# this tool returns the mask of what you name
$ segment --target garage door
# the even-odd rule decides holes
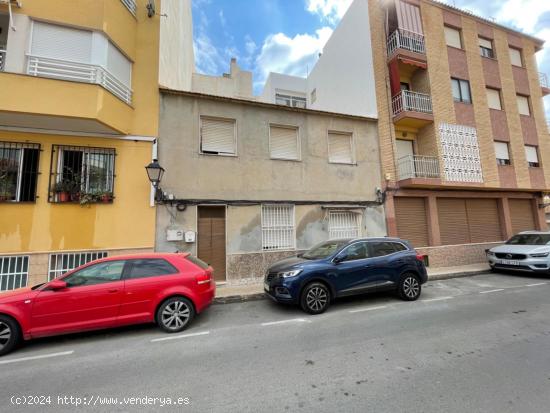
[[[398,236],[411,242],[414,247],[429,246],[428,229],[425,202],[425,198],[414,198],[396,197],[394,199],[396,215],[396,223]]]
[[[512,224],[512,230],[514,234],[523,231],[536,229],[533,213],[532,207],[531,200],[527,199],[509,199],[509,205]]]
[[[469,243],[470,239],[465,201],[462,199],[438,198],[437,200],[441,242],[443,245],[464,244]]]

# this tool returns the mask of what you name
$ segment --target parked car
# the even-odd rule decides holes
[[[299,304],[303,310],[311,314],[320,314],[328,308],[332,300],[339,297],[361,294],[372,291],[395,290],[401,299],[409,301],[418,299],[421,293],[421,285],[427,281],[427,274],[423,257],[416,252],[408,242],[397,238],[366,238],[364,239],[343,239],[326,241],[315,246],[303,254],[277,262],[269,268],[264,280],[264,291],[274,300],[281,303]]]
[[[0,294],[0,355],[6,354],[22,341],[40,337],[142,323],[156,322],[163,331],[170,333],[180,332],[190,324],[196,314],[201,312],[211,304],[215,294],[215,285],[212,268],[197,258],[188,254],[162,254],[158,253],[111,257],[91,262],[47,283]]]
[[[491,248],[487,252],[487,259],[492,270],[508,270],[548,274],[550,273],[550,232],[532,231],[526,231],[513,236],[503,245]]]

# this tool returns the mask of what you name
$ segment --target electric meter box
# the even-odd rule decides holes
[[[184,238],[184,231],[181,229],[167,229],[166,233],[167,237],[166,236],[167,241],[182,241]]]
[[[188,243],[194,243],[196,239],[196,233],[193,231],[189,231],[185,232],[185,242]]]

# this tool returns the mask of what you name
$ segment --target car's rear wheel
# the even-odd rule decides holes
[[[181,297],[173,297],[163,302],[157,311],[157,322],[160,328],[165,331],[171,333],[182,332],[191,322],[196,314],[192,303],[187,298]]]
[[[20,329],[18,324],[11,318],[6,316],[0,315],[0,356],[4,355],[8,353],[14,349],[19,343],[21,339]]]
[[[309,284],[303,289],[301,297],[301,308],[306,312],[310,314],[318,314],[322,313],[329,307],[330,303],[330,292],[326,285],[318,282],[314,282]]]
[[[421,284],[419,278],[415,274],[411,273],[404,273],[401,278],[398,287],[398,294],[401,299],[407,301],[413,301],[418,299],[421,293]]]

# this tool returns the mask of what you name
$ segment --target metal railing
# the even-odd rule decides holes
[[[7,53],[5,49],[1,47],[0,48],[0,71],[4,71],[4,67],[6,58],[6,53]]]
[[[421,93],[404,90],[399,93],[392,98],[392,106],[393,114],[396,115],[404,111],[409,111],[425,113],[432,113],[432,104],[430,95]]]
[[[72,62],[35,56],[29,56],[27,70],[27,74],[34,76],[45,77],[87,83],[91,83],[100,85],[120,99],[129,104],[132,102],[132,92],[130,88],[125,85],[103,67],[95,65]]]
[[[439,162],[437,157],[417,155],[407,155],[398,159],[397,163],[398,169],[399,180],[415,178],[440,178]]]
[[[403,29],[397,29],[388,37],[387,44],[388,56],[390,56],[398,49],[402,49],[411,51],[416,53],[425,54],[425,46],[424,35],[416,33]]]
[[[550,84],[548,80],[548,77],[546,73],[539,73],[539,75],[540,85],[545,88],[550,88]]]
[[[136,2],[135,0],[121,0],[121,1],[131,13],[135,16],[136,16],[137,7]]]

